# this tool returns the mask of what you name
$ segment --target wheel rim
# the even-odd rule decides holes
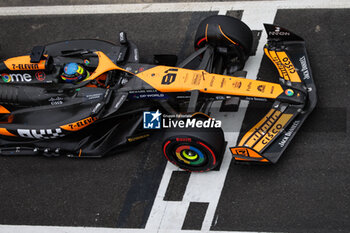
[[[206,159],[204,154],[201,150],[196,147],[192,145],[184,145],[177,147],[175,151],[176,156],[179,160],[179,161],[189,165],[196,166],[200,165],[204,163],[205,163]]]

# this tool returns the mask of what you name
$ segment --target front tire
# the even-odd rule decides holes
[[[237,66],[237,70],[243,69],[245,63],[251,53],[253,41],[253,35],[251,30],[245,23],[238,19],[228,16],[219,15],[215,15],[207,18],[200,22],[195,37],[195,49],[201,48],[207,45],[209,45],[215,48],[224,48],[227,50],[226,54],[229,60],[236,60]]]
[[[164,136],[163,153],[168,160],[177,166],[185,170],[193,172],[202,172],[211,170],[217,167],[221,163],[225,148],[224,134],[221,128],[215,128],[213,129],[168,129]]]

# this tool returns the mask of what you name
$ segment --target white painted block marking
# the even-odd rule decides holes
[[[75,227],[37,226],[26,226],[0,225],[0,232],[13,233],[21,232],[26,233],[139,233],[176,233],[180,232],[195,233],[203,232],[220,233],[229,233],[226,231],[210,231],[212,222],[216,223],[219,216],[214,217],[217,206],[231,160],[230,152],[227,149],[220,171],[197,174],[192,173],[182,202],[171,202],[163,200],[172,172],[179,169],[170,163],[168,163],[165,170],[155,199],[154,204],[145,229],[115,229],[109,228]],[[300,0],[294,0],[292,1],[248,1],[218,2],[166,3],[144,4],[120,4],[86,5],[46,6],[18,7],[0,7],[0,16],[51,15],[107,14],[138,13],[171,12],[196,12],[217,11],[223,15],[228,11],[235,10],[244,10],[242,20],[250,26],[252,30],[263,30],[263,23],[272,23],[277,9],[295,9],[316,8],[320,9],[329,8],[350,8],[350,1],[346,0],[312,0],[308,1]],[[209,202],[208,208],[201,231],[181,231],[181,229],[190,201]],[[236,113],[216,113],[214,116],[219,119],[230,121],[234,119],[232,125],[225,123],[224,128],[226,131],[225,136],[229,146],[234,146],[237,140],[239,130],[243,120],[246,108],[243,108]],[[247,78],[256,79],[263,54],[262,48],[266,42],[266,35],[264,31],[261,37],[256,56],[249,58],[246,64],[245,70],[249,70]],[[247,102],[241,101],[241,107],[247,106]]]

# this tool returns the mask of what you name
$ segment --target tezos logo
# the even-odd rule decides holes
[[[2,73],[1,76],[2,80],[7,83],[12,82],[31,82],[32,80],[32,79],[31,75],[26,73],[22,74],[10,74]]]
[[[163,114],[161,114],[158,109],[156,112],[152,111],[153,112],[148,112],[148,111],[143,113],[143,128],[146,129],[160,129],[161,127],[161,117],[159,117]]]

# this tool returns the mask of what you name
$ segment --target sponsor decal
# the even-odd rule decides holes
[[[88,100],[98,99],[102,97],[103,93],[95,93],[93,94],[89,94],[85,96]]]
[[[186,83],[188,79],[189,74],[187,72],[185,78],[184,76],[184,81],[182,82]]]
[[[143,135],[137,136],[128,138],[128,140],[127,138],[128,142],[132,142],[140,140],[146,138],[150,136],[150,134],[145,134]]]
[[[300,121],[294,121],[290,128],[289,129],[284,135],[284,136],[280,142],[277,144],[279,144],[281,148],[283,148],[288,140],[292,135],[293,133],[300,123]]]
[[[64,136],[61,129],[59,128],[55,128],[57,129],[37,129],[39,130],[33,129],[17,129],[17,132],[19,136],[27,138],[40,139],[52,139]]]
[[[126,95],[122,95],[118,101],[115,105],[114,108],[117,109],[119,108],[122,103],[123,103],[126,98]]]
[[[72,131],[77,131],[82,129],[96,121],[98,119],[95,117],[90,117],[83,119],[76,122],[61,126],[60,127],[65,130]]]
[[[161,127],[161,114],[158,109],[156,112],[152,111],[149,111],[143,112],[143,128],[146,129],[160,129]]]
[[[169,98],[169,96],[163,93],[159,92],[156,90],[138,90],[134,91],[129,91],[129,94],[131,94],[127,97],[130,99],[164,99]]]
[[[310,79],[310,75],[307,64],[305,56],[304,56],[300,58],[299,61],[301,64],[301,68],[302,66],[301,72],[303,73],[304,79],[305,80]]]
[[[281,28],[279,27],[275,27],[275,31],[271,32],[273,31],[269,31],[269,35],[276,36],[288,36],[291,34],[288,32],[281,31]]]
[[[63,98],[61,97],[51,97],[49,100],[50,104],[53,105],[59,105],[63,104]]]
[[[92,112],[93,114],[97,113],[100,109],[102,105],[101,103],[97,103],[93,109]]]
[[[192,82],[192,84],[194,85],[198,85],[196,86],[200,85],[201,80],[201,76],[198,74],[197,74],[193,77]]]
[[[275,56],[272,57],[274,63],[278,66],[278,68],[282,73],[282,77],[289,77],[288,73],[285,68],[283,64],[281,63],[283,62],[280,62],[279,58]]]
[[[1,74],[1,77],[3,81],[7,83],[10,82],[11,82],[11,76],[7,74]]]
[[[12,64],[13,69],[16,70],[14,69],[21,70],[37,70],[39,69],[39,65],[37,64]]]
[[[176,141],[181,142],[190,142],[193,140],[190,138],[176,138]]]
[[[173,72],[177,72],[179,70],[177,69],[169,69],[166,71],[164,72],[168,74],[164,75],[162,80],[161,84],[166,85],[168,85],[174,82],[176,78],[177,74]],[[172,72],[174,73],[168,73],[169,71]]]
[[[1,76],[2,80],[7,83],[12,82],[31,82],[32,80],[32,79],[31,75],[27,73],[21,74],[10,74],[2,73]]]
[[[104,98],[107,98],[109,94],[111,89],[107,89],[104,94]]]
[[[251,101],[256,101],[265,102],[268,100],[266,98],[252,97],[245,97],[245,99]]]
[[[265,144],[269,143],[280,130],[280,128],[281,130],[283,126],[280,124],[278,124],[275,126],[270,130],[262,141],[262,144],[267,145]]]
[[[223,88],[224,84],[225,86],[226,81],[225,77],[224,79],[223,77],[221,83],[220,88]]]
[[[210,86],[212,87],[215,80],[215,76],[213,76],[210,82]]]
[[[45,72],[41,71],[39,71],[35,73],[35,76],[38,81],[44,81],[46,77],[46,76]]]
[[[288,69],[290,73],[295,73],[295,69],[294,66],[288,57],[284,57],[282,60],[282,62],[284,66],[284,67]]]
[[[232,83],[232,87],[238,89],[241,87],[242,83],[241,81],[237,81]]]
[[[263,93],[264,93],[265,89],[266,86],[264,85],[259,85],[257,88],[257,90]]]
[[[139,57],[138,50],[136,47],[134,50],[134,58],[135,62],[138,62],[139,61]]]
[[[250,91],[251,90],[252,82],[249,82],[248,87],[247,85],[247,90],[245,91]]]
[[[291,89],[286,89],[285,92],[286,95],[289,96],[293,96],[294,95],[294,91]]]
[[[249,154],[248,150],[243,148],[239,148],[234,151],[238,154],[236,155],[239,155],[245,157],[250,157]]]

